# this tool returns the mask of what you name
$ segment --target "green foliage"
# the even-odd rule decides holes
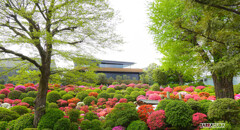
[[[99,117],[97,116],[98,115],[92,112],[90,112],[86,113],[86,115],[84,117],[85,120],[90,120],[91,121],[95,119],[99,119]]]
[[[55,103],[49,103],[48,105],[48,109],[57,108],[59,108],[59,106]]]
[[[133,96],[129,95],[126,95],[123,97],[127,99],[127,101],[133,101],[131,102],[135,101],[135,98]]]
[[[145,91],[139,91],[140,96],[141,95],[144,95],[145,97],[146,93]]]
[[[190,106],[188,106],[185,102],[176,100],[175,100],[171,102],[166,106],[165,110],[165,114],[167,119],[166,120],[167,123],[172,125],[173,127],[182,128],[186,128],[191,126],[192,122],[192,116],[193,112]]]
[[[27,94],[28,97],[31,97],[36,98],[37,97],[37,93],[39,92],[36,91],[29,91]]]
[[[70,109],[68,113],[67,113],[71,122],[77,122],[79,118],[80,114],[80,111],[77,109],[71,109],[71,111]]]
[[[29,104],[30,106],[34,106],[35,104],[34,105],[35,98],[31,97],[26,97],[22,99],[22,102],[25,102]]]
[[[166,106],[171,102],[174,100],[168,99],[163,99],[165,100],[161,100],[158,104],[155,110],[155,111],[160,110],[165,110]]]
[[[110,99],[110,95],[108,94],[109,93],[103,92],[99,94],[97,98],[99,99],[100,98],[105,98],[107,101],[109,97]]]
[[[21,116],[16,120],[16,124],[14,126],[14,130],[23,130],[25,128],[33,128],[33,125],[34,115],[29,113],[30,114],[26,114]]]
[[[201,106],[201,111],[202,109],[201,113],[203,113],[207,115],[208,109],[210,105],[212,102],[213,101],[207,100],[199,100],[201,101],[197,101],[199,102]]]
[[[47,98],[46,98],[49,103],[54,102],[55,104],[57,100],[61,99],[61,98],[60,94],[56,91],[52,91],[47,94]]]
[[[240,83],[236,85],[234,85],[234,93],[239,94],[240,94]]]
[[[97,76],[97,84],[107,84],[107,80],[108,80],[106,76],[106,74],[102,73],[98,73]]]
[[[88,96],[88,93],[85,91],[81,91],[83,92],[79,92],[76,96],[76,98],[80,99],[82,102],[84,98]]]
[[[0,121],[9,121],[17,119],[20,115],[16,112],[14,111],[8,110],[10,109],[0,107]]]
[[[113,98],[117,98],[119,101],[122,97],[123,98],[125,97],[121,94],[115,94]]]
[[[5,94],[0,94],[0,99],[3,99],[7,96]]]
[[[117,75],[116,78],[116,82],[121,83],[122,83],[122,76],[121,75]]]
[[[145,122],[140,120],[136,120],[136,121],[131,122],[129,126],[128,125],[127,130],[148,130],[148,127]]]
[[[107,90],[109,88],[107,86],[103,86],[102,89],[103,90]]]
[[[67,101],[69,99],[73,98],[74,96],[70,94],[66,94],[62,96],[62,99]]]
[[[101,89],[94,89],[93,92],[101,93]]]
[[[97,99],[95,97],[91,96],[86,96],[88,97],[85,97],[83,101],[85,105],[86,105],[90,106],[92,101],[94,101],[96,105],[97,101]]]
[[[53,130],[69,130],[70,126],[70,120],[67,118],[62,118],[58,120],[54,125],[54,126]]]
[[[46,112],[47,113],[43,115],[40,120],[38,124],[38,130],[43,130],[45,128],[53,129],[55,123],[64,116],[63,110],[62,112],[60,109],[56,109],[56,108],[54,109],[50,109]]]
[[[6,130],[6,128],[8,124],[6,121],[0,121],[0,130]]]
[[[61,91],[59,91],[59,93],[61,97],[66,94],[67,94],[67,92],[63,90]]]
[[[10,92],[9,91],[8,98],[13,99],[18,99],[20,96],[22,92],[17,90],[14,90]]]
[[[107,93],[115,93],[115,89],[113,88],[108,88],[107,91]]]
[[[150,88],[150,90],[155,91],[160,91],[160,87],[158,83],[154,83]]]
[[[107,83],[109,84],[113,84],[114,83],[114,79],[115,78],[111,77],[107,79]]]
[[[24,99],[22,98],[28,97],[27,93],[21,93],[20,97],[18,98],[20,99]]]
[[[96,119],[94,119],[94,121],[93,119],[91,123],[92,125],[91,130],[102,130],[102,122],[100,120]]]
[[[106,122],[105,127],[110,127],[112,128],[116,126],[122,126],[127,127],[132,121],[139,120],[138,114],[136,108],[136,106],[132,103],[120,103],[118,104],[114,107],[114,108],[106,117]]]
[[[14,130],[14,125],[16,124],[16,120],[13,120],[8,122],[7,129],[12,130]]]
[[[208,117],[213,120],[216,121],[220,121],[222,120],[227,121],[232,124],[237,124],[240,119],[239,112],[240,114],[240,110],[239,105],[234,99],[228,98],[221,98],[223,99],[218,99],[214,101],[214,102],[210,104],[208,111]]]
[[[135,99],[141,94],[137,91],[132,91],[130,95]]]
[[[87,120],[83,120],[80,125],[80,128],[83,130],[87,130],[91,129],[92,124],[91,121]]]
[[[76,95],[77,94],[73,91],[70,91],[66,94],[69,94],[75,97]]]
[[[155,69],[159,66],[155,63],[151,63],[151,65],[150,63],[146,70],[144,70],[143,74],[140,75],[140,79],[142,83],[152,85],[154,82],[153,77],[153,73],[154,69]]]
[[[126,91],[130,93],[135,90],[131,87],[127,87],[126,90]]]
[[[119,82],[113,82],[112,85],[119,85]]]
[[[78,123],[74,122],[71,122],[70,125],[70,130],[78,130]]]
[[[200,113],[204,112],[203,111],[201,105],[201,103],[197,101],[194,100],[194,99],[190,99],[185,103],[190,106],[194,112],[195,113],[199,112]]]
[[[20,115],[23,115],[30,112],[32,110],[29,109],[25,106],[21,106],[15,105],[17,106],[12,106],[14,107],[10,108],[11,111],[15,111],[16,112]]]

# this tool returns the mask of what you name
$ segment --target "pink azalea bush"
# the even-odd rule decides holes
[[[106,99],[104,98],[99,98],[98,101],[97,106],[101,106],[105,104],[106,104]]]
[[[234,99],[237,100],[239,100],[240,98],[240,94],[236,94],[238,95],[235,95]]]
[[[210,96],[206,99],[209,100],[216,100],[216,97],[214,96]]]
[[[205,86],[197,86],[196,89],[201,89],[201,90],[205,88]]]
[[[131,83],[126,86],[130,87],[134,87],[136,85],[133,83]]]
[[[5,94],[7,96],[9,94],[10,90],[5,88],[1,90],[0,89],[0,94]]]
[[[19,90],[17,91],[25,92],[26,88],[25,86],[21,85],[17,86],[16,86],[14,90]]]
[[[184,98],[187,100],[191,98],[194,98],[194,96],[190,94],[186,94]]]
[[[119,101],[119,103],[127,103],[127,99],[125,98],[121,98]]]
[[[4,103],[6,103],[13,104],[13,100],[8,98],[4,98]]]
[[[192,122],[194,126],[197,126],[201,123],[207,122],[207,118],[206,120],[207,116],[205,114],[201,113],[198,113],[198,112],[192,115]]]
[[[168,87],[167,87],[163,89],[165,90],[163,91],[167,92],[167,91],[171,93],[173,90],[172,88]]]
[[[186,88],[184,91],[191,92],[193,92],[195,90],[191,87]]]
[[[148,99],[151,100],[161,100],[161,96],[160,96],[156,94],[150,94]]]
[[[16,105],[23,106],[29,107],[30,105],[29,104],[25,102],[22,102]]]
[[[112,129],[113,130],[125,130],[125,127],[121,126],[117,126]]]
[[[147,91],[146,94],[147,98],[150,94],[160,94],[162,92],[156,91]]]
[[[109,86],[107,87],[109,88],[115,88],[115,85],[111,85]]]
[[[147,98],[143,95],[139,95],[136,99],[137,101],[141,99],[145,99]]]
[[[177,92],[173,92],[174,95],[177,95],[179,93]]]
[[[165,121],[166,116],[165,118],[165,111],[163,110],[157,110],[159,111],[154,111],[154,112],[150,114],[147,120],[147,124],[150,129],[150,130],[154,130],[164,128],[165,124],[164,119]]]

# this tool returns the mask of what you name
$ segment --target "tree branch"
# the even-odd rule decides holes
[[[68,31],[73,31],[78,27],[76,26],[72,27],[68,27],[58,30],[58,28],[53,29],[52,34],[53,36],[58,33],[63,31],[70,30]]]
[[[3,52],[15,55],[19,57],[24,60],[27,60],[32,63],[38,68],[40,69],[41,67],[37,62],[29,57],[24,55],[20,53],[15,52],[11,50],[9,50],[5,48],[0,46],[0,48]]]
[[[47,19],[42,10],[41,9],[41,8],[38,3],[35,3],[43,17],[44,17],[45,20],[47,20]]]
[[[196,2],[202,4],[211,6],[217,8],[222,9],[227,11],[232,12],[238,15],[240,15],[240,12],[236,10],[228,8],[218,5],[216,5],[204,2],[200,0],[193,0]],[[238,4],[239,4],[239,3],[238,2]]]

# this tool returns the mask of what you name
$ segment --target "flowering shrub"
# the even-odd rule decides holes
[[[186,88],[184,91],[191,92],[193,92],[195,90],[191,87]]]
[[[171,93],[173,90],[172,88],[168,87],[167,86],[164,90],[166,93],[167,91]]]
[[[19,85],[20,86],[16,86],[14,90],[19,90],[17,91],[25,92],[26,88],[25,86]]]
[[[2,103],[0,107],[7,108],[7,109],[11,108],[11,104],[7,103],[3,103],[3,105]]]
[[[75,108],[76,106],[76,104],[74,103],[69,103],[68,107]]]
[[[80,99],[73,97],[75,98],[70,99],[67,101],[69,104],[72,103],[77,104],[80,100]]]
[[[207,122],[207,118],[206,120],[207,116],[205,114],[201,113],[196,113],[192,115],[192,120],[193,126],[197,126],[201,123]]]
[[[80,111],[84,111],[86,114],[89,110],[88,109],[88,107],[89,106],[85,105],[81,107],[80,106]]]
[[[34,84],[32,83],[27,83],[23,86],[28,87],[34,87]]]
[[[97,92],[91,92],[87,95],[91,96],[95,96],[93,97],[97,98],[98,94]]]
[[[193,95],[189,94],[186,94],[184,98],[188,100],[188,99],[193,98]]]
[[[17,105],[29,107],[30,105],[29,104],[25,102],[22,102],[18,104]]]
[[[146,96],[149,96],[151,94],[161,94],[163,92],[155,91],[147,91],[146,94]]]
[[[121,98],[119,101],[119,103],[127,103],[127,99],[125,98]]]
[[[10,90],[5,88],[5,89],[0,90],[0,94],[5,94],[7,96],[10,91]]]
[[[106,107],[108,107],[113,108],[116,103],[117,103],[118,99],[117,98],[113,98],[112,100],[110,97],[106,103]]]
[[[60,99],[58,101],[57,99],[58,106],[67,106],[68,102],[66,100]]]
[[[117,126],[112,129],[113,130],[125,130],[125,127],[121,126]]]
[[[18,104],[22,101],[20,99],[17,99],[13,100],[12,104]]]
[[[239,100],[240,98],[240,94],[236,94],[238,95],[235,95],[234,99],[237,100]]]
[[[142,95],[140,95],[136,98],[137,102],[139,99],[146,99],[146,97]]]
[[[147,120],[149,116],[153,111],[154,113],[153,106],[151,105],[143,105],[139,107],[137,112],[139,113],[139,118],[143,121],[147,123]]]
[[[196,89],[201,89],[201,90],[205,88],[205,86],[197,86]]]
[[[68,87],[64,89],[64,91],[69,92],[70,91],[74,91],[74,88],[72,87]]]
[[[166,116],[165,118],[165,114],[164,110],[157,110],[159,111],[154,111],[156,112],[151,113],[147,120],[148,128],[149,126],[150,130],[154,130],[164,128],[165,124],[164,119],[165,121]]]
[[[161,100],[161,97],[159,95],[155,94],[151,94],[151,96],[150,94],[148,99],[151,100]]]
[[[173,91],[174,92],[179,92],[184,90],[180,87],[175,87]]]
[[[205,96],[205,97],[209,97],[209,93],[205,92],[200,92],[199,95],[200,97]]]
[[[106,105],[106,99],[104,98],[99,98],[98,101],[97,105],[100,106],[104,105],[105,103]]]
[[[136,85],[133,83],[131,83],[126,86],[130,87],[134,87]]]
[[[115,88],[115,85],[111,85],[109,86],[107,87],[109,88]]]
[[[13,102],[13,100],[8,98],[5,98],[4,101],[4,103],[7,103],[12,104]]]

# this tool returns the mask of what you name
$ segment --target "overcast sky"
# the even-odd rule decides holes
[[[118,33],[122,36],[125,43],[125,44],[122,45],[117,47],[114,52],[110,50],[106,50],[105,49],[106,53],[99,53],[95,55],[98,58],[104,60],[128,61],[137,63],[131,67],[138,68],[143,68],[147,67],[150,63],[155,63],[159,64],[159,58],[162,58],[161,54],[157,51],[155,46],[154,46],[152,37],[148,32],[148,27],[147,29],[149,18],[148,20],[147,11],[147,4],[149,0],[110,0],[112,7],[116,10],[118,10],[120,16],[123,22],[117,26],[117,33]],[[122,50],[120,51],[115,51],[117,50]]]

